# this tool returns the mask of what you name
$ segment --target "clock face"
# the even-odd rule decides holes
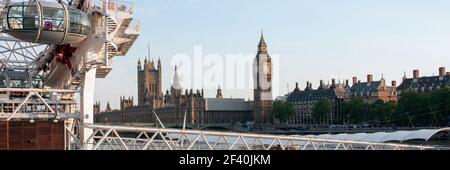
[[[268,62],[264,62],[263,65],[263,73],[266,74],[270,74],[271,72],[271,64]]]

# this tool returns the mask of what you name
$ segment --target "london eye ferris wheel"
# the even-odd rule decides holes
[[[0,4],[1,19],[0,46],[0,81],[0,87],[40,88],[46,86],[53,88],[78,88],[86,70],[96,68],[96,78],[104,78],[112,70],[111,59],[115,56],[125,55],[138,36],[140,30],[139,23],[133,20],[133,4],[127,3],[103,0],[49,0],[45,1],[41,0],[20,1],[2,0]],[[13,83],[13,79],[20,79],[22,83]]]
[[[62,120],[66,123],[72,138],[76,136],[73,131],[76,124],[93,124],[93,100],[96,78],[104,78],[111,72],[113,65],[112,59],[116,56],[125,56],[140,34],[140,23],[134,20],[134,4],[112,0],[0,0],[0,123],[13,121],[20,122],[32,122],[36,119],[45,120]],[[85,139],[92,134],[92,130],[83,129],[79,132]],[[79,103],[77,98],[79,92]]]

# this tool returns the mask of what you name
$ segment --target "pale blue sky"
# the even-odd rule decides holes
[[[147,56],[146,43],[151,42],[151,53],[153,58],[161,57],[163,63],[164,89],[169,89],[172,71],[170,67],[172,56],[179,53],[193,55],[193,47],[200,44],[206,53],[229,54],[256,54],[256,46],[259,40],[260,29],[264,29],[265,37],[269,47],[269,53],[278,54],[280,58],[280,92],[285,95],[288,82],[292,90],[295,82],[299,82],[302,88],[311,80],[316,87],[321,79],[328,80],[332,78],[351,79],[352,75],[364,80],[369,72],[378,80],[382,73],[388,81],[395,80],[400,81],[404,71],[410,78],[413,69],[421,69],[421,75],[432,75],[438,73],[438,67],[445,66],[450,71],[450,1],[445,0],[328,0],[161,0],[135,0],[136,18],[142,22],[142,34],[127,56],[114,58],[114,69],[107,79],[98,79],[95,97],[96,101],[101,101],[103,108],[109,100],[114,108],[119,108],[119,96],[137,96],[136,73],[137,58]],[[238,91],[224,89],[225,97],[234,97],[247,98],[252,97],[252,90]],[[207,91],[207,97],[215,97],[215,91]]]

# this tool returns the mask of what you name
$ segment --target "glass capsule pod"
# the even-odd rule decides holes
[[[82,11],[58,2],[36,1],[15,3],[6,7],[1,17],[3,32],[8,34],[18,39],[29,42],[44,44],[54,44],[59,45],[75,43],[79,42],[85,39],[91,29],[91,22],[88,15]]]

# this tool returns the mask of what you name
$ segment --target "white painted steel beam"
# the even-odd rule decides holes
[[[104,148],[113,148],[121,150],[162,150],[166,149],[173,150],[264,150],[352,150],[419,150],[436,149],[431,147],[411,145],[382,143],[363,142],[336,140],[320,139],[292,136],[283,136],[226,132],[201,131],[191,130],[169,129],[157,128],[146,128],[124,127],[86,124],[84,127],[93,130],[102,132],[101,134],[93,134],[93,139],[99,139],[94,149],[98,149],[100,145]],[[127,138],[122,137],[120,133],[125,133],[129,134],[136,133],[137,137]],[[113,136],[104,135],[102,131],[113,132]],[[170,134],[179,134],[178,138],[169,138]],[[113,146],[105,146],[106,145],[115,145]],[[152,137],[148,137],[150,133]],[[104,142],[106,141],[114,141],[112,142]],[[188,141],[187,145],[184,144]]]

